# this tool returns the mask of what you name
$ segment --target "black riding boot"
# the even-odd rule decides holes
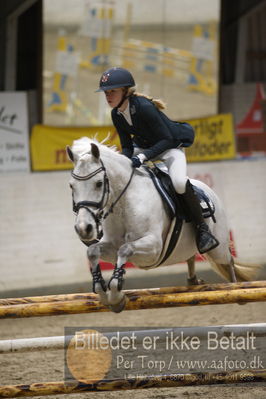
[[[188,209],[189,214],[191,218],[196,231],[196,241],[199,253],[204,253],[209,251],[213,249],[219,245],[219,241],[213,236],[204,220],[203,215],[202,217],[202,212],[198,198],[189,180],[188,180],[186,184],[186,190],[184,194],[182,194],[182,198],[184,199],[185,205]]]

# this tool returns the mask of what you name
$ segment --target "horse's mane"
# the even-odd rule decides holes
[[[100,151],[101,155],[105,155],[108,157],[120,155],[117,150],[116,146],[109,146],[105,144],[104,144],[108,139],[110,137],[107,137],[103,140],[100,142],[95,138],[83,137],[81,138],[73,141],[73,143],[71,149],[73,153],[79,157],[86,153],[90,153],[91,151],[91,145],[92,143],[97,145]]]

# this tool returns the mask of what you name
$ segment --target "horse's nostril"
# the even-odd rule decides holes
[[[75,227],[76,233],[81,237],[87,237],[92,231],[92,224],[85,225],[83,226],[76,224]]]
[[[92,225],[90,224],[88,224],[86,228],[86,230],[87,234],[91,233],[92,229]]]
[[[85,238],[90,235],[93,229],[93,228],[92,224],[76,224],[74,227],[76,232],[80,237],[84,237]]]

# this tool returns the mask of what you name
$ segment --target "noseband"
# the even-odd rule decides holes
[[[76,215],[81,208],[85,208],[92,216],[96,224],[97,232],[97,239],[100,240],[103,234],[102,229],[102,220],[106,219],[109,214],[113,212],[113,208],[125,192],[127,189],[132,179],[134,172],[133,168],[128,182],[116,200],[114,201],[106,212],[103,212],[107,204],[109,199],[110,189],[109,180],[106,171],[106,169],[101,159],[100,158],[101,167],[89,174],[84,176],[80,176],[74,173],[74,171],[71,172],[71,176],[75,179],[80,181],[84,181],[88,180],[96,175],[102,171],[104,172],[104,176],[103,189],[101,200],[99,202],[89,201],[82,201],[75,203],[73,198],[73,210]],[[93,212],[90,207],[96,208],[97,212]]]

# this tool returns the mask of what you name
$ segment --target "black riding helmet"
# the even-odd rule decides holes
[[[125,87],[131,87],[135,86],[135,82],[133,77],[131,73],[126,69],[119,67],[112,67],[104,72],[101,77],[100,80],[99,85],[99,89],[95,91],[97,92],[104,91],[116,88]]]

